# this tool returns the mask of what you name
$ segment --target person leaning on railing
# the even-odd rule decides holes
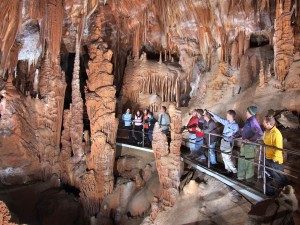
[[[282,149],[283,147],[283,140],[282,135],[275,125],[275,121],[274,117],[270,116],[266,116],[263,121],[263,125],[266,130],[264,137],[264,143],[267,145]],[[282,188],[288,184],[288,180],[286,176],[273,170],[266,168],[267,175],[266,184],[266,194],[270,196],[275,195],[276,191],[275,188]],[[284,170],[282,165],[283,161],[283,154],[281,150],[275,149],[271,147],[266,147],[266,158],[265,165],[273,169],[283,172]]]
[[[212,116],[209,112],[205,111],[204,115],[204,119],[205,121],[203,125],[203,132],[205,133],[204,138],[205,143],[208,147],[209,149],[208,151],[210,162],[213,165],[217,164],[215,152],[216,143],[218,140],[218,136],[214,135],[210,135],[207,133],[218,134],[217,126],[213,119],[212,120]]]
[[[208,111],[209,113],[213,115],[214,119],[223,125],[224,125],[223,134],[221,135],[225,136],[222,138],[220,147],[222,158],[223,159],[226,171],[227,174],[234,173],[232,174],[237,174],[237,170],[232,161],[230,153],[232,152],[232,147],[233,141],[231,137],[232,136],[238,132],[239,128],[238,124],[235,121],[236,112],[233,110],[228,110],[226,114],[226,119],[225,119],[214,113],[210,111]]]
[[[192,157],[197,157],[196,146],[196,128],[198,127],[198,123],[199,119],[197,116],[197,113],[195,109],[193,110],[192,111],[192,116],[189,121],[187,125],[187,127],[189,134],[189,142],[190,152],[189,156]]]
[[[235,138],[242,137],[243,142],[241,146],[240,152],[240,156],[238,160],[238,170],[237,179],[240,180],[245,180],[245,178],[247,182],[253,182],[254,174],[254,164],[253,164],[255,156],[256,145],[248,142],[257,142],[263,135],[263,133],[259,124],[255,117],[257,113],[258,109],[256,106],[250,106],[247,108],[246,115],[247,119],[245,124],[243,128],[239,132],[232,136],[232,138]]]

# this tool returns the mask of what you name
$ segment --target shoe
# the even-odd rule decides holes
[[[246,178],[238,177],[237,175],[237,180],[244,181],[245,179]]]

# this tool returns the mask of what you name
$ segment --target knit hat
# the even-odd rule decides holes
[[[247,109],[247,110],[252,116],[256,114],[257,114],[258,110],[259,109],[255,106],[249,106]]]

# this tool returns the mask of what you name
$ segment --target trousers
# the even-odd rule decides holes
[[[225,169],[230,172],[237,173],[237,171],[236,167],[235,167],[232,159],[231,158],[232,149],[231,146],[231,142],[228,142],[223,139],[221,141],[220,149],[222,153],[221,153],[223,161],[224,161]]]
[[[238,176],[237,174],[238,179],[242,180],[245,179],[252,182],[253,181],[254,173],[254,164],[251,162],[254,162],[256,146],[255,145],[247,144],[242,144],[240,151],[240,157],[238,161]]]
[[[266,168],[266,173],[267,171],[268,176],[266,176],[266,194],[270,196],[274,195],[275,194],[277,189],[280,189],[289,184],[287,177],[283,174],[270,169]],[[279,171],[283,172],[284,170],[283,166],[277,162],[273,162],[275,161],[269,159],[265,159],[265,164],[266,166]]]

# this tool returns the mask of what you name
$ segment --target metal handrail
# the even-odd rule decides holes
[[[243,160],[250,162],[253,164],[258,166],[258,178],[261,178],[260,173],[260,168],[263,167],[263,193],[266,194],[266,169],[268,169],[297,179],[299,177],[293,176],[295,175],[288,174],[279,170],[274,169],[265,165],[266,161],[265,162],[266,156],[266,147],[272,148],[278,150],[289,153],[290,154],[296,155],[300,155],[300,153],[298,152],[287,149],[274,147],[269,145],[258,143],[249,141],[245,142],[240,138],[236,138],[231,140],[234,142],[242,142],[246,144],[248,144],[255,145],[260,147],[259,152],[260,150],[258,163],[243,158]],[[209,146],[201,145],[199,146],[209,149],[210,144],[211,140],[211,135],[216,136],[223,138],[230,138],[232,137],[225,136],[218,134],[206,132],[201,131],[205,134],[209,136],[208,141]],[[143,127],[142,131],[138,131],[134,130],[134,127],[131,131],[134,133],[141,133],[143,138],[142,145],[144,148],[144,140],[145,136],[144,127]],[[220,153],[221,153],[230,155],[235,158],[239,159],[242,157],[232,155],[230,152],[222,152],[221,150],[215,149],[213,150]],[[208,161],[207,159],[208,164],[208,168],[210,168],[210,155],[208,152]],[[117,130],[122,130],[127,131],[129,130],[120,128]],[[187,130],[183,130],[182,133],[184,133],[188,132]],[[183,138],[184,142],[187,143],[187,139]],[[170,138],[170,135],[164,134],[169,138]],[[263,153],[263,156],[261,160],[261,157],[261,153]],[[233,147],[235,145],[232,145],[232,149]],[[262,163],[261,165],[261,161],[262,159]],[[190,142],[189,139],[188,142]]]

